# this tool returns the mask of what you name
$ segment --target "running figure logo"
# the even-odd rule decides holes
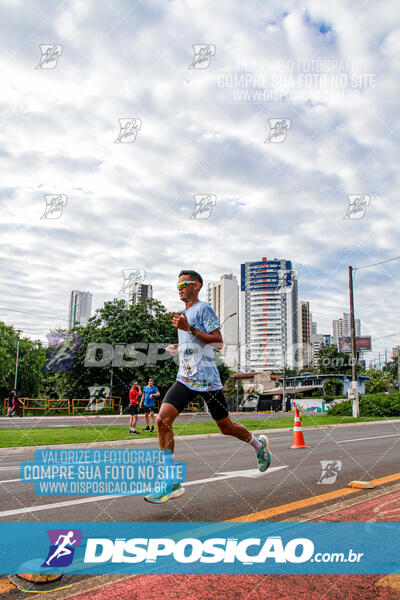
[[[202,220],[206,219],[210,216],[212,209],[216,204],[216,195],[210,194],[194,194],[193,197],[195,201],[195,205],[194,210],[192,214],[189,218]]]
[[[367,208],[370,204],[370,196],[365,194],[351,194],[347,196],[349,203],[347,214],[342,218],[347,219],[360,219],[364,217]]]
[[[75,550],[74,546],[80,547],[82,536],[82,532],[79,530],[55,529],[53,530],[48,530],[47,532],[50,542],[50,546],[47,558],[41,566],[44,567],[56,568],[69,566],[73,560]]]
[[[142,120],[139,118],[119,118],[120,131],[117,138],[114,143],[133,143],[136,139],[137,133],[141,128],[142,124]]]
[[[338,475],[342,468],[342,461],[338,460],[321,460],[320,462],[322,470],[321,476],[317,484],[331,484],[335,483]]]
[[[212,57],[216,54],[216,49],[215,45],[211,44],[204,45],[198,44],[192,45],[194,53],[194,57],[189,69],[206,69],[209,67]]]
[[[281,293],[289,294],[292,290],[294,286],[294,282],[299,279],[299,274],[297,270],[293,270],[279,269],[278,272],[278,280],[277,287],[271,290],[271,293],[278,294],[283,294]]]
[[[50,351],[49,358],[43,368],[43,372],[52,373],[59,371],[64,372],[72,368],[76,353],[80,348],[82,340],[81,336],[75,333],[54,332],[47,334]]]
[[[134,288],[134,283],[141,283],[145,278],[145,271],[141,269],[135,269],[137,270],[129,269],[123,269],[122,271],[123,277],[123,281],[122,286],[119,292],[120,294],[127,293],[131,293]]]
[[[41,53],[41,57],[38,65],[34,68],[39,69],[54,69],[57,65],[59,57],[62,55],[63,46],[59,44],[41,44],[39,46]]]
[[[269,134],[263,143],[281,143],[285,141],[287,133],[291,127],[291,120],[284,118],[282,119],[268,119],[269,126],[270,130]]]
[[[46,203],[45,211],[41,217],[41,219],[59,219],[61,216],[63,211],[67,204],[67,196],[63,194],[45,194],[44,196]]]

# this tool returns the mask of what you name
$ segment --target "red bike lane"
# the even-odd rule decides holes
[[[195,600],[353,600],[400,600],[400,575],[390,576],[372,575],[186,575],[146,575],[130,577],[119,582],[92,591],[70,596],[68,600],[137,600],[180,600],[185,597]],[[378,522],[392,522],[400,520],[400,490],[368,500],[356,503],[312,520],[319,521]]]

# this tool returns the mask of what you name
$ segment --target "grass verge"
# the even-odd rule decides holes
[[[47,445],[72,444],[95,442],[116,441],[131,439],[157,438],[157,433],[142,432],[140,436],[132,436],[126,425],[93,425],[61,428],[57,427],[53,428],[9,429],[0,429],[0,447],[9,447]],[[302,422],[303,427],[315,425],[326,425],[374,421],[384,421],[388,418],[364,417],[357,419],[352,417],[321,415],[302,415]],[[196,422],[178,423],[174,425],[174,435],[194,435],[220,432],[217,426],[213,421],[200,423]],[[263,429],[292,428],[293,420],[286,418],[270,418],[266,415],[265,419],[251,420],[245,420],[235,419],[243,424],[250,430]],[[142,427],[137,427],[140,432]]]

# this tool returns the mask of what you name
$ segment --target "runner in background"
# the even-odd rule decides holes
[[[12,417],[13,410],[14,400],[16,394],[16,390],[14,389],[13,389],[9,392],[8,399],[8,404],[7,417]]]
[[[129,392],[129,402],[128,413],[131,415],[130,420],[130,434],[140,434],[136,429],[136,425],[138,416],[139,408],[139,396],[142,394],[140,386],[137,381],[134,381]]]
[[[140,405],[140,409],[144,404],[145,418],[146,422],[146,426],[143,431],[149,431],[154,432],[154,416],[155,398],[160,396],[160,393],[156,386],[154,386],[154,381],[151,377],[148,381],[148,385],[143,388],[143,392]],[[150,412],[151,426],[151,431],[149,425],[149,414]]]

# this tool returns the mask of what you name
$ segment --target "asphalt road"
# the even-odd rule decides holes
[[[26,417],[0,417],[0,429],[50,428],[75,426],[102,425],[129,425],[130,415],[113,415],[109,416],[80,416],[70,417],[66,416]],[[231,415],[241,419],[261,420],[266,418],[280,418],[285,417],[293,419],[293,413],[259,413],[241,412],[239,413],[230,413]],[[185,413],[178,417],[177,423],[194,422],[202,422],[213,421],[209,414]],[[145,427],[144,415],[140,413],[138,421],[138,428]]]
[[[352,480],[371,480],[397,472],[400,464],[400,422],[305,430],[305,438],[309,448],[302,450],[289,450],[292,440],[292,431],[271,432],[272,462],[270,469],[264,474],[257,473],[254,450],[248,445],[228,437],[182,440],[176,442],[175,459],[187,461],[186,496],[161,505],[148,504],[139,496],[109,498],[43,497],[35,496],[32,483],[19,482],[20,461],[33,460],[33,450],[14,453],[5,449],[0,452],[0,521],[7,521],[127,521],[222,521],[345,487]],[[321,476],[320,460],[341,461],[343,465],[334,484],[317,484]],[[144,448],[156,447],[156,443],[147,443]],[[119,442],[114,448],[123,447]]]

